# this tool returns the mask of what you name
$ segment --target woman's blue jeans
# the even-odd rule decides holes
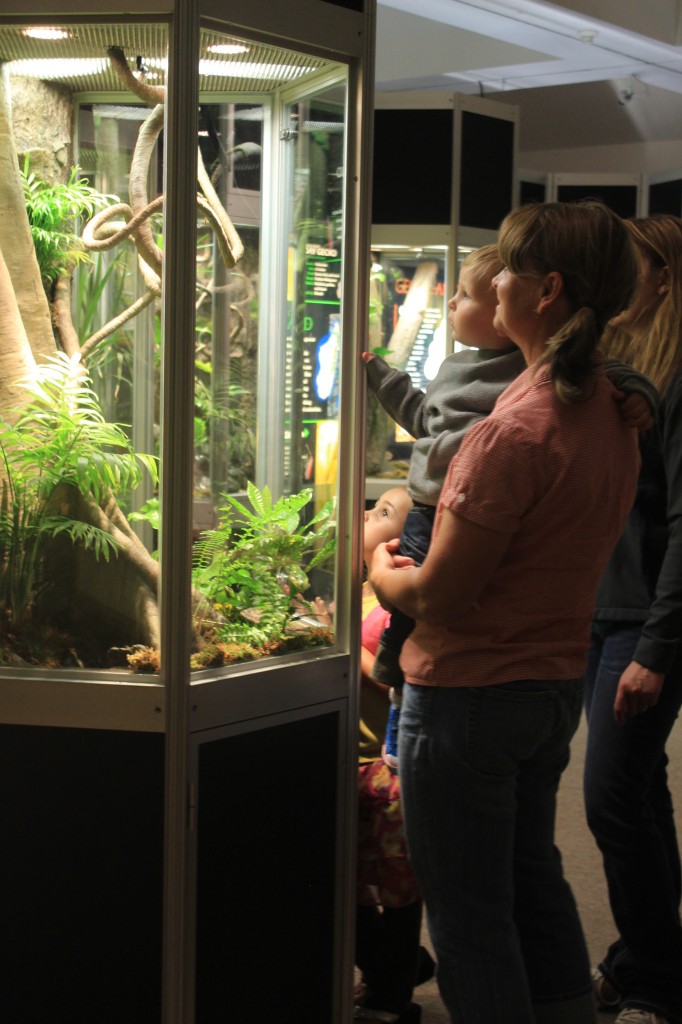
[[[525,681],[477,688],[405,686],[400,727],[401,791],[410,853],[425,902],[438,963],[437,978],[441,994],[453,1022],[464,1024],[590,1024],[596,1021],[587,951],[573,895],[563,876],[560,854],[554,844],[556,794],[562,773],[569,761],[569,744],[581,717],[582,682],[573,680],[554,682]]]
[[[588,822],[603,856],[611,909],[619,935],[600,967],[622,996],[622,1005],[660,1011],[669,1021],[682,1022],[682,930],[679,913],[681,890],[680,856],[674,822],[672,798],[668,787],[666,743],[682,705],[682,664],[678,661],[667,675],[658,704],[642,714],[629,718],[622,727],[614,721],[613,707],[620,676],[631,661],[641,633],[640,625],[615,629],[602,638],[594,637],[588,665],[585,694],[588,728],[584,786]]]

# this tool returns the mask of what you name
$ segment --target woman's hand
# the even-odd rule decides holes
[[[361,358],[364,363],[368,363],[370,361],[375,358],[374,354],[370,352],[365,351],[361,353]]]
[[[664,674],[655,672],[633,661],[625,670],[621,676],[614,704],[614,716],[618,725],[623,725],[628,718],[642,713],[655,706],[658,701],[665,678]]]
[[[626,425],[635,429],[639,432],[645,432],[653,427],[655,420],[650,404],[644,395],[636,392],[632,392],[626,395],[623,391],[617,391],[616,396],[620,413]]]
[[[415,564],[412,558],[398,554],[399,538],[395,538],[387,542],[379,544],[374,552],[369,570],[369,577],[370,583],[382,607],[391,612],[393,607],[382,592],[382,584],[390,574],[397,570],[411,567]]]

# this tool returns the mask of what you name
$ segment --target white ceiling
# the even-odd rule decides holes
[[[521,109],[521,149],[525,151],[678,139],[682,138],[682,0],[563,0],[562,4],[536,0],[378,0],[376,93],[408,90],[468,93],[517,104]]]

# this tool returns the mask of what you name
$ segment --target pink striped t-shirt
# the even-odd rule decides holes
[[[407,680],[421,685],[482,686],[524,679],[552,680],[578,678],[584,671],[595,597],[600,578],[634,501],[639,464],[636,430],[626,427],[614,399],[614,388],[600,369],[595,394],[585,403],[566,405],[557,398],[546,365],[526,370],[500,397],[491,415],[470,429],[457,455],[453,458],[441,494],[433,535],[446,508],[484,527],[513,534],[502,561],[472,608],[447,627],[419,622],[404,645],[401,664]]]

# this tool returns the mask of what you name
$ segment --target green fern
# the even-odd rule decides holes
[[[122,425],[107,422],[102,414],[96,394],[79,374],[79,365],[64,354],[58,353],[21,384],[30,398],[13,427],[4,424],[5,447],[15,472],[19,471],[23,480],[32,481],[42,499],[49,496],[60,483],[72,484],[84,495],[90,494],[98,504],[105,492],[133,489],[140,483],[144,467],[157,482],[157,463],[153,456],[135,453]]]
[[[274,501],[267,485],[262,491],[249,482],[247,490],[250,508],[230,495],[225,495],[228,504],[220,509],[221,517],[217,529],[203,533],[194,549],[193,583],[222,619],[216,629],[219,639],[229,642],[245,641],[255,646],[262,646],[283,636],[288,626],[307,605],[303,596],[308,588],[308,575],[312,568],[331,558],[335,549],[334,501],[329,500],[314,517],[306,522],[301,514],[313,497],[311,488]]]
[[[4,469],[0,505],[0,605],[11,625],[22,625],[32,614],[38,597],[45,590],[44,561],[47,541],[62,535],[75,546],[92,551],[97,559],[109,560],[120,548],[114,537],[103,529],[68,516],[53,514],[53,494],[59,486],[75,487],[86,499],[99,503],[108,493],[137,486],[145,468],[157,482],[157,465],[152,457],[135,453],[121,425],[105,422],[95,395],[78,373],[78,365],[59,353],[22,383],[29,399],[13,424],[0,418],[0,458]]]
[[[68,182],[50,185],[30,171],[29,157],[27,155],[20,173],[22,179],[26,208],[41,276],[46,284],[51,285],[61,276],[69,274],[77,263],[87,261],[90,257],[73,229],[78,218],[91,217],[100,209],[119,201],[118,197],[100,193],[89,185],[86,179],[79,178],[80,167],[73,167]]]

